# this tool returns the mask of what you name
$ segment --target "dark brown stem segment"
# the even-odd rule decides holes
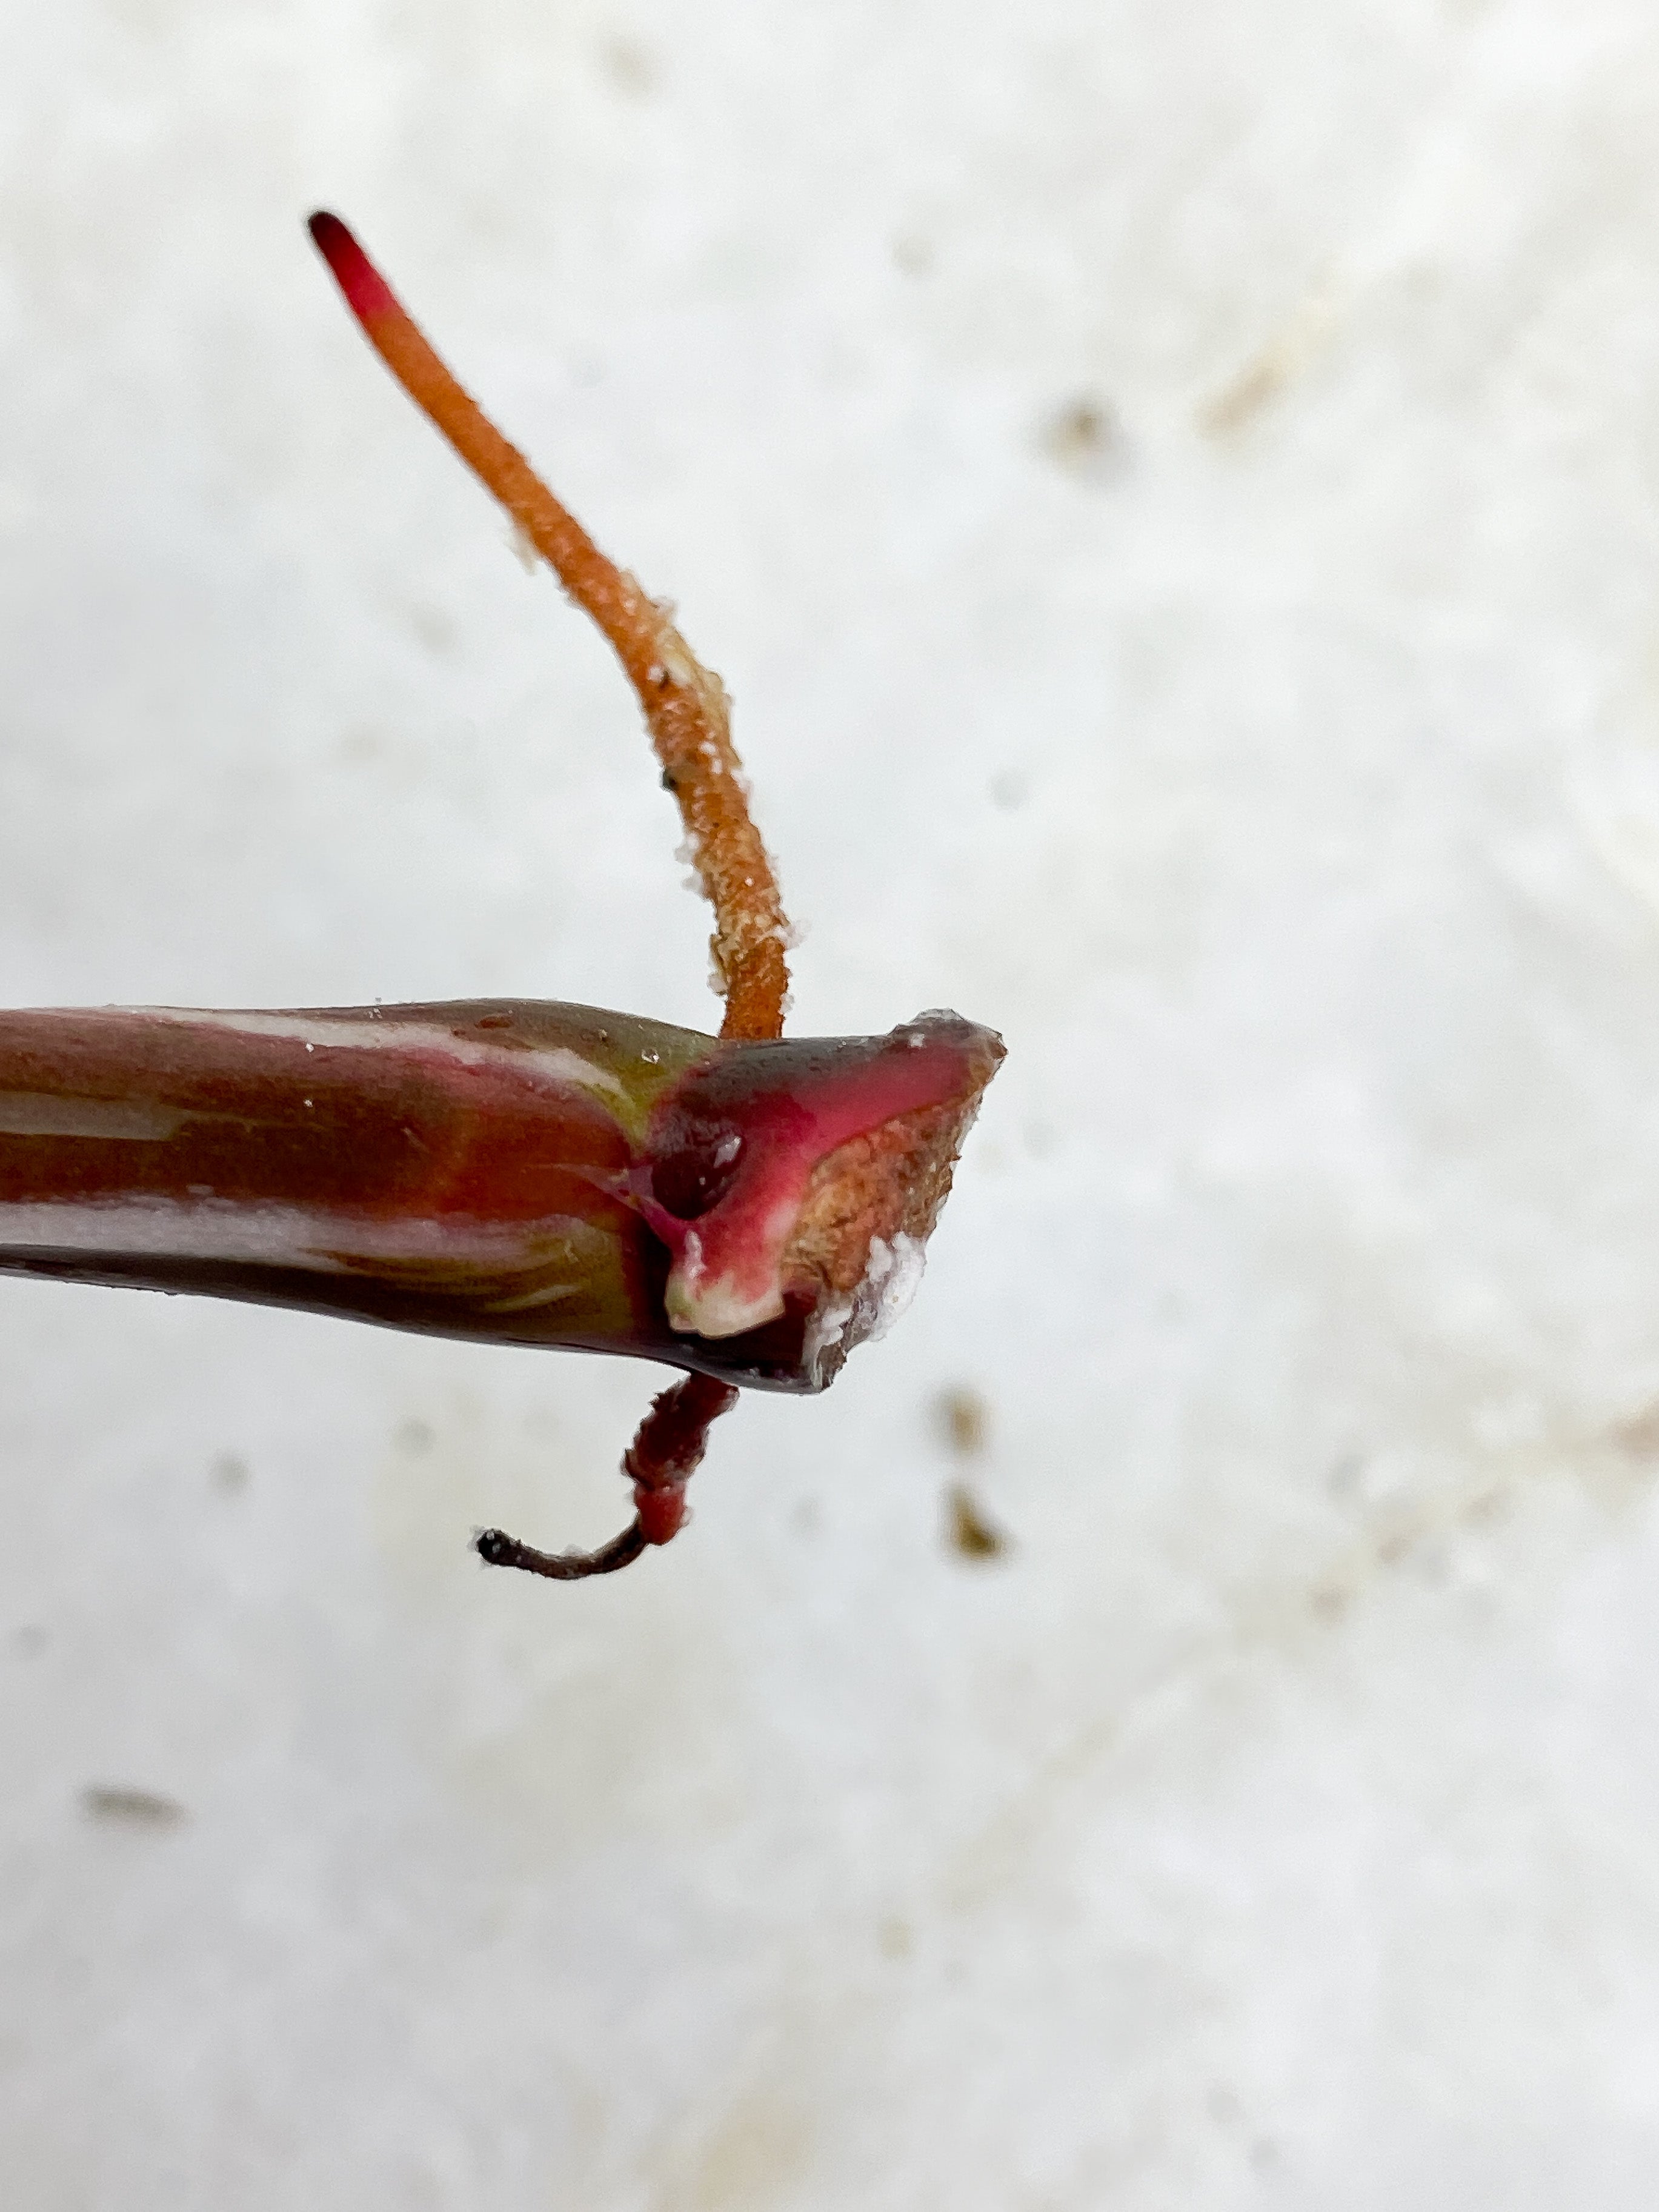
[[[324,211],[312,216],[309,230],[365,334],[399,383],[506,510],[611,642],[639,697],[666,783],[676,795],[702,884],[715,915],[711,949],[725,997],[722,1038],[768,1041],[781,1036],[788,975],[784,955],[790,934],[769,859],[750,816],[740,763],[730,736],[730,705],[719,678],[696,659],[663,607],[608,558],[456,380],[340,219]],[[647,1543],[666,1543],[684,1519],[684,1482],[702,1457],[708,1426],[736,1397],[731,1388],[695,1376],[659,1396],[623,1462],[635,1481],[638,1514],[633,1528],[594,1554],[544,1555],[495,1530],[477,1539],[481,1558],[569,1580],[625,1566]]]
[[[716,917],[712,949],[726,1002],[721,1036],[760,1040],[781,1036],[787,976],[784,954],[790,934],[769,857],[749,815],[740,762],[731,740],[729,703],[719,678],[699,663],[661,605],[605,556],[518,452],[484,416],[434,350],[344,224],[330,213],[313,216],[309,230],[366,336],[404,389],[553,568],[569,596],[594,619],[615,650],[641,702],[667,783],[678,801],[702,883]]]

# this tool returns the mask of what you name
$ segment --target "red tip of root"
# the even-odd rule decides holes
[[[313,241],[324,258],[354,314],[363,322],[387,314],[401,313],[398,301],[346,225],[333,214],[319,210],[310,216],[307,227]]]

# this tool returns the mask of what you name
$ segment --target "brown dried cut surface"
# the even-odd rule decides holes
[[[872,1243],[903,1235],[925,1243],[951,1188],[954,1167],[977,1108],[977,1097],[965,1105],[955,1100],[902,1115],[849,1140],[828,1155],[814,1170],[782,1262],[786,1290],[843,1297],[854,1294],[866,1280]]]

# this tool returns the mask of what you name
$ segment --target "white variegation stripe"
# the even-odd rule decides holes
[[[21,1137],[70,1138],[124,1141],[164,1141],[174,1136],[187,1121],[198,1118],[184,1111],[148,1103],[46,1093],[0,1091],[0,1135]]]
[[[507,1226],[464,1216],[369,1220],[334,1209],[207,1198],[177,1200],[146,1196],[71,1201],[0,1203],[0,1252],[33,1249],[98,1255],[251,1264],[331,1273],[351,1271],[353,1264],[441,1261],[494,1272],[553,1264],[563,1245],[576,1272],[588,1266],[605,1234],[578,1217],[554,1215]]]
[[[135,1007],[96,1010],[111,1019],[145,1018],[173,1027],[226,1030],[234,1034],[300,1042],[311,1051],[433,1052],[468,1066],[493,1066],[506,1072],[521,1072],[528,1062],[554,1080],[625,1097],[625,1088],[617,1076],[567,1047],[477,1043],[440,1025],[394,1018],[385,1022],[307,1018],[294,1014]],[[66,1014],[63,1018],[85,1022],[87,1013]]]

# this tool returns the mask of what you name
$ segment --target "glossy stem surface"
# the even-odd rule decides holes
[[[259,1012],[111,1010],[0,1013],[0,1271],[250,1299],[478,1340],[635,1354],[754,1387],[822,1389],[854,1340],[853,1305],[874,1252],[929,1227],[902,1212],[909,1193],[947,1165],[996,1054],[994,1039],[955,1018],[933,1017],[882,1038],[738,1043],[589,1008],[521,1000]]]

